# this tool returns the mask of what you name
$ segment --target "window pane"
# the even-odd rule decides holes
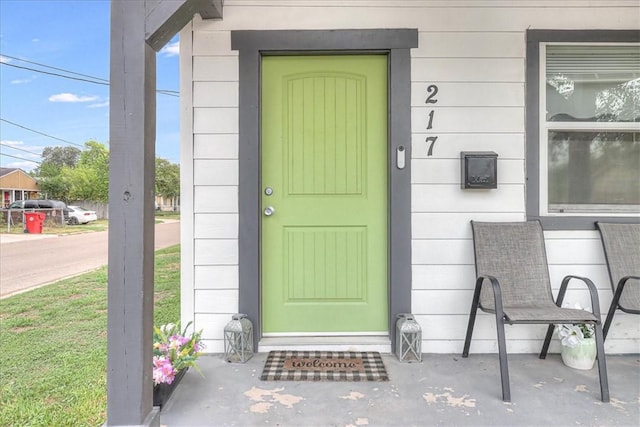
[[[622,46],[603,46],[547,45],[546,50],[546,60],[547,66],[546,81],[547,121],[590,121],[627,122],[640,120],[640,45]]]
[[[590,212],[595,211],[640,212],[640,132],[620,132],[550,131],[548,141],[548,190],[549,212]]]

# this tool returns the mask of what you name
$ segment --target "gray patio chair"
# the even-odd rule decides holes
[[[603,328],[604,340],[607,334],[617,308],[626,313],[640,314],[640,224],[620,224],[597,222],[597,226],[600,231],[613,292],[613,297]]]
[[[475,256],[476,282],[462,357],[468,357],[474,324],[478,307],[484,311],[494,313],[496,322],[503,401],[510,402],[510,390],[504,324],[548,324],[547,334],[539,357],[545,359],[555,324],[574,323],[589,323],[595,325],[595,333],[602,402],[609,402],[609,392],[597,290],[592,281],[584,277],[567,276],[562,280],[557,300],[554,302],[551,288],[542,228],[538,221],[500,223],[471,221]],[[568,285],[572,279],[578,279],[586,285],[590,291],[593,314],[585,310],[560,308]]]

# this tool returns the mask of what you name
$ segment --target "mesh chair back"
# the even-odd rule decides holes
[[[614,292],[621,278],[628,276],[640,276],[640,224],[624,224],[604,223],[598,222],[597,224],[600,231],[610,276],[612,288]],[[640,312],[640,284],[629,282],[625,287],[618,304],[625,311],[636,312]]]
[[[538,221],[504,223],[478,222],[472,220],[476,270],[477,276],[486,275],[495,276],[500,283],[504,307],[547,307],[551,305],[555,306],[551,290],[542,228]],[[493,294],[490,283],[486,280],[481,291],[480,304],[483,309],[494,309]]]

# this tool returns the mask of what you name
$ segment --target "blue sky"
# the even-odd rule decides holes
[[[26,160],[41,161],[39,154],[47,146],[83,146],[86,141],[94,140],[109,145],[109,85],[89,83],[80,79],[106,83],[109,77],[110,2],[105,0],[0,0],[0,120],[0,166],[5,167],[16,167],[29,171],[39,165]],[[179,97],[157,94],[157,119],[156,156],[179,164]],[[179,88],[179,69],[177,37],[173,39],[157,56],[157,89],[177,92]],[[65,78],[44,73],[63,74],[74,79]]]

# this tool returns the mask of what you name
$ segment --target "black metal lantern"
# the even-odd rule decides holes
[[[415,320],[413,315],[409,313],[402,313],[397,315],[396,330],[396,355],[400,362],[421,362],[422,354],[421,347],[422,339],[420,326]]]
[[[234,314],[231,321],[224,327],[224,337],[225,359],[229,362],[244,363],[253,356],[253,329],[251,321],[248,319],[246,314]]]

